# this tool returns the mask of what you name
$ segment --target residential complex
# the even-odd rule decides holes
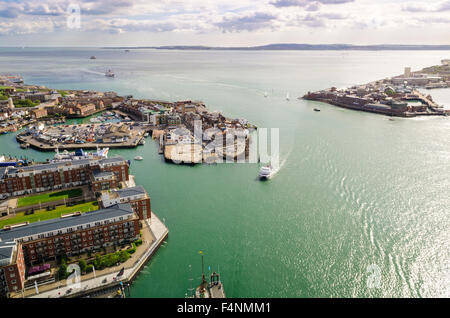
[[[31,266],[36,262],[42,262],[53,259],[60,255],[77,255],[89,251],[94,252],[108,246],[127,244],[139,237],[140,226],[139,219],[133,210],[130,204],[117,204],[107,208],[82,214],[76,213],[58,218],[29,224],[25,223],[5,228],[0,231],[0,294],[5,296],[9,293],[19,291],[24,287],[25,277],[25,266]]]
[[[88,186],[88,192],[97,193],[100,210],[87,212],[76,211],[69,214],[60,214],[55,218],[31,223],[27,221],[9,222],[0,231],[0,297],[23,290],[25,285],[34,279],[30,267],[36,264],[42,264],[50,260],[56,260],[57,256],[74,256],[86,253],[97,252],[110,246],[118,247],[123,246],[139,238],[141,222],[151,218],[150,196],[142,186],[128,186],[134,183],[129,177],[129,162],[121,157],[93,157],[93,158],[56,160],[46,163],[24,166],[17,165],[0,167],[0,194],[3,199],[12,196],[20,196],[82,186]],[[12,218],[6,214],[5,218]]]
[[[0,195],[4,198],[10,196],[15,196],[84,185],[90,184],[94,192],[116,187],[119,182],[128,181],[129,177],[128,171],[129,165],[127,161],[121,157],[111,157],[113,158],[95,159],[85,159],[27,166],[15,167],[0,167]]]

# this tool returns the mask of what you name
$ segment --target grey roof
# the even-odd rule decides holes
[[[125,161],[126,160],[122,157],[120,156],[116,156],[114,157],[106,158],[99,161],[102,163],[109,163]]]
[[[11,257],[14,251],[14,248],[16,244],[13,242],[0,242],[0,262],[3,260],[9,260]]]
[[[67,165],[67,163],[71,163],[70,164],[75,166],[82,165],[88,165],[91,161],[91,159],[78,159],[80,160],[65,161],[53,163],[42,164],[26,166],[21,166],[20,169],[24,171],[36,171],[43,170],[58,169],[59,167],[63,167]],[[117,156],[116,157],[108,158],[103,159],[99,160],[100,164],[108,163],[121,162],[126,160],[123,157]],[[9,169],[8,172],[9,174],[13,174],[18,171],[18,169],[12,170],[14,169]]]
[[[143,186],[140,185],[138,186],[116,190],[117,194],[122,198],[132,196],[141,194],[145,194],[147,193]]]
[[[100,171],[97,170],[93,172],[94,179],[100,178],[103,177],[110,177],[114,176],[114,173],[111,171],[102,171],[104,172]]]
[[[25,226],[20,227],[9,230],[0,230],[0,242],[10,241],[29,236],[36,235],[47,232],[60,230],[61,228],[74,227],[89,223],[96,222],[115,217],[127,216],[134,213],[129,203],[125,204],[119,204],[103,209],[84,213],[79,216],[53,219],[29,224]]]
[[[7,170],[7,167],[0,167],[0,178],[1,180],[4,176]]]

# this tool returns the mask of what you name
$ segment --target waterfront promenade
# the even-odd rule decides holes
[[[125,284],[132,282],[140,271],[168,236],[168,229],[162,221],[152,212],[150,220],[146,220],[142,230],[143,234],[143,244],[137,248],[137,250],[128,261],[115,267],[109,268],[86,275],[81,276],[80,288],[77,289],[72,286],[65,286],[66,282],[55,282],[51,284],[39,286],[39,294],[37,294],[34,287],[27,290],[23,293],[17,293],[14,298],[26,297],[27,298],[49,298],[72,297],[81,297],[90,292],[110,288],[116,285],[121,281]],[[117,275],[122,268],[125,268],[124,272],[120,279],[116,279]]]

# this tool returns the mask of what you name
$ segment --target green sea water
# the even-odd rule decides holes
[[[169,238],[143,270],[131,288],[131,297],[184,297],[190,286],[190,264],[195,285],[201,281],[201,259],[197,251],[204,250],[206,269],[219,270],[227,297],[450,297],[449,245],[450,237],[449,197],[450,181],[450,120],[442,117],[391,120],[387,117],[337,108],[329,105],[295,99],[309,91],[335,86],[344,87],[403,73],[404,66],[411,66],[413,70],[440,63],[450,52],[438,51],[394,52],[289,51],[285,52],[177,51],[132,50],[128,54],[121,50],[79,49],[12,49],[0,49],[0,72],[21,73],[27,82],[62,88],[112,90],[137,97],[170,100],[202,100],[212,110],[220,110],[227,116],[245,118],[259,127],[279,128],[281,170],[268,182],[257,181],[258,164],[230,164],[183,166],[165,163],[157,151],[158,145],[148,139],[146,144],[135,149],[109,151],[110,155],[119,154],[129,159],[141,154],[145,160],[131,162],[131,172],[150,194],[152,209],[169,226]],[[0,136],[0,153],[44,159],[54,154],[20,149],[12,134]],[[450,90],[437,90],[436,100],[450,108]],[[117,74],[115,79],[105,78],[102,73],[110,67]],[[89,60],[90,55],[97,55],[97,60]],[[284,99],[289,91],[291,101]]]

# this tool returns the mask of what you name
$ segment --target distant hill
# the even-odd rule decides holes
[[[450,50],[450,45],[405,45],[391,44],[369,45],[334,44],[270,44],[261,46],[241,47],[225,47],[195,46],[159,46],[137,47],[104,47],[104,49],[153,49],[176,50],[364,50],[368,51],[385,50]]]

